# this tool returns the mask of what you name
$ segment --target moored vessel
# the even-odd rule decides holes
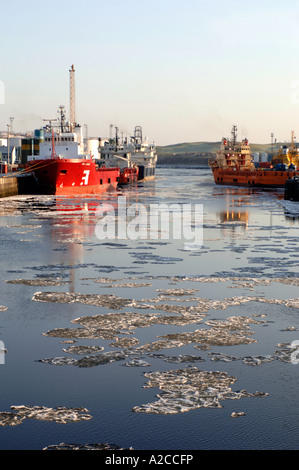
[[[99,151],[102,161],[106,167],[113,167],[118,166],[120,169],[120,184],[126,184],[138,181],[142,181],[153,180],[155,176],[155,171],[157,159],[156,147],[154,143],[150,144],[147,138],[143,139],[142,126],[136,126],[134,130],[134,135],[129,138],[120,138],[118,134],[118,127],[115,127],[115,137],[108,140],[100,139]]]
[[[109,168],[99,167],[97,163],[91,156],[80,153],[80,146],[77,133],[66,130],[62,131],[46,128],[44,135],[44,142],[40,142],[40,155],[29,157],[27,164],[27,170],[32,172],[37,182],[40,192],[44,194],[64,195],[87,194],[96,194],[116,189],[119,179],[119,168]],[[76,131],[80,133],[80,127],[76,127]]]
[[[31,171],[37,182],[40,192],[45,194],[64,195],[89,194],[96,194],[116,189],[119,181],[120,172],[119,168],[115,167],[106,168],[100,166],[96,160],[97,156],[85,152],[82,126],[76,123],[75,112],[74,83],[74,66],[71,67],[70,74],[70,123],[65,121],[64,107],[60,107],[59,121],[57,126],[53,125],[51,121],[57,121],[57,119],[50,119],[48,124],[42,130],[39,146],[39,155],[34,155],[28,156],[27,166],[26,171]]]
[[[217,184],[256,187],[284,187],[287,180],[299,174],[293,162],[287,166],[279,164],[274,166],[272,165],[268,168],[256,168],[252,160],[248,139],[244,139],[240,142],[237,141],[237,127],[233,126],[230,140],[223,137],[220,149],[216,154],[216,159],[209,160],[209,165],[212,171],[215,183]]]

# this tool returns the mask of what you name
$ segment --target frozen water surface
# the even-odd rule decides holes
[[[297,401],[299,381],[297,351],[299,336],[298,218],[282,205],[282,190],[264,190],[215,186],[209,170],[158,169],[155,181],[100,196],[74,198],[41,196],[15,197],[0,200],[1,293],[0,300],[0,362],[1,380],[0,421],[1,449],[248,449],[298,449],[299,435]],[[112,208],[118,221],[117,203],[120,196],[125,196],[127,207],[140,204],[149,208],[151,204],[203,204],[203,243],[190,250],[179,237],[162,238],[163,229],[156,238],[119,238],[99,240],[95,235],[99,206]]]

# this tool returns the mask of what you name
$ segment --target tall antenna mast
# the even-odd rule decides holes
[[[74,65],[72,65],[72,66],[69,72],[70,72],[70,125],[71,131],[73,131],[76,123],[75,108],[75,72]]]
[[[237,126],[234,125],[232,129],[232,133],[231,131],[232,137],[232,142],[234,146],[236,144],[237,134]]]

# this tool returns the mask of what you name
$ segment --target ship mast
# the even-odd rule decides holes
[[[74,66],[73,64],[70,70],[69,69],[70,75],[70,128],[71,132],[73,131],[76,124],[75,107],[75,71]]]
[[[232,129],[231,136],[232,134],[232,141],[233,147],[236,143],[237,135],[237,126],[234,125]]]
[[[60,122],[60,126],[61,132],[64,132],[65,122],[64,106],[59,106],[59,110],[58,110]]]

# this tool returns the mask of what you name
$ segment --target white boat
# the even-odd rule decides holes
[[[127,138],[128,137],[120,139],[118,135],[118,128],[115,126],[115,138],[110,138],[109,140],[99,139],[99,152],[102,160],[106,167],[119,167],[121,172],[129,168],[129,169],[138,168],[138,180],[150,180],[154,179],[157,159],[156,147],[154,143],[150,144],[149,143],[147,138],[143,139],[141,126],[135,126],[134,135],[130,137],[129,142]]]

